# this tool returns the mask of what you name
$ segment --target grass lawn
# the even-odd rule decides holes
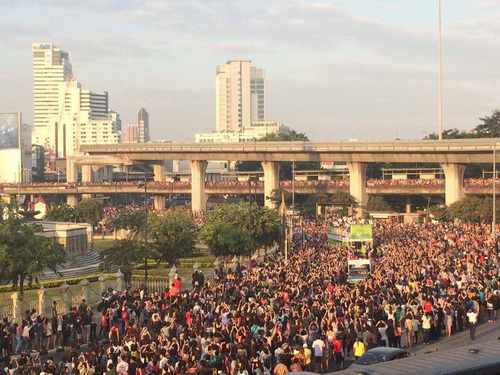
[[[115,240],[111,239],[96,239],[94,238],[93,250],[98,252],[108,248],[112,246],[115,242]]]

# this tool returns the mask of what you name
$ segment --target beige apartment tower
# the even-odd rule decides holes
[[[217,66],[216,81],[216,132],[221,133],[244,132],[244,130],[252,126],[252,122],[265,120],[265,70],[263,69],[250,66],[251,60],[229,60],[226,64]]]

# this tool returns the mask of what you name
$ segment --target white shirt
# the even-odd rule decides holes
[[[381,340],[387,340],[387,336],[386,333],[387,327],[383,326],[384,327],[379,327],[379,332],[381,336]]]
[[[325,345],[324,341],[320,339],[317,339],[313,342],[312,347],[314,349],[314,353],[316,357],[324,355],[323,354],[323,352]]]
[[[477,313],[473,312],[468,312],[467,315],[468,318],[470,323],[477,323]]]

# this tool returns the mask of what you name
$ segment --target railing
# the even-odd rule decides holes
[[[95,193],[122,194],[126,193],[135,194],[143,194],[144,189],[137,186],[136,182],[95,182],[93,183],[62,183],[0,184],[0,191],[9,194],[16,194],[20,191],[23,194],[41,193],[46,194],[90,194]],[[391,190],[391,194],[405,194],[414,191],[427,191],[435,193],[444,193],[445,179],[368,179],[366,186],[370,194],[376,194]],[[325,192],[348,191],[350,184],[349,179],[336,180],[286,181],[280,181],[280,187],[286,190],[291,190],[293,185],[296,192],[300,194],[319,192]],[[247,181],[206,181],[205,186],[207,194],[236,194],[261,193],[265,190],[263,181],[252,182],[250,186]],[[148,183],[148,191],[153,194],[191,194],[191,184],[187,182],[163,182],[153,181]],[[484,194],[492,192],[493,179],[488,179],[466,179],[464,183],[465,193],[470,194]],[[500,178],[496,182],[500,185]]]
[[[499,138],[479,138],[475,139],[426,140],[365,141],[313,142],[294,141],[290,142],[263,142],[259,141],[240,143],[159,143],[102,145],[82,145],[79,150],[84,153],[100,153],[155,152],[250,152],[328,152],[364,152],[409,151],[442,151],[457,152],[478,151],[493,151],[500,140]]]

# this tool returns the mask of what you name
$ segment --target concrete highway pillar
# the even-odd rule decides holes
[[[153,201],[154,209],[157,210],[164,210],[165,208],[166,199],[165,196],[161,195],[154,195],[153,197]]]
[[[73,207],[75,207],[77,205],[78,201],[78,196],[75,194],[67,194],[66,202],[68,206]]]
[[[82,165],[82,182],[92,182],[92,166],[90,165]]]
[[[87,182],[92,182],[92,166],[90,165],[82,165],[82,172],[81,177],[82,175],[81,181],[82,179],[82,184],[85,184]],[[89,194],[82,194],[82,199],[91,199],[93,195]]]
[[[165,180],[165,168],[163,164],[164,163],[157,165],[153,165],[154,175],[154,181],[157,182],[164,182]],[[165,202],[166,200],[164,195],[154,195],[154,208],[158,210],[163,210],[165,207]]]
[[[154,166],[153,164],[154,177],[154,181],[161,182],[165,181],[165,168],[163,164],[158,164],[160,165],[155,164]]]
[[[72,183],[77,182],[78,171],[76,166],[74,160],[70,158],[67,158],[66,167],[66,180],[68,183]]]
[[[357,202],[355,205],[356,212],[356,216],[362,217],[366,209],[369,197],[368,196],[366,188],[366,173],[367,165],[366,163],[352,162],[347,162],[347,166],[349,171],[350,185],[350,194],[355,198]]]
[[[265,206],[269,208],[274,208],[275,204],[270,198],[272,194],[273,190],[279,189],[279,175],[281,164],[280,162],[265,161],[261,163],[264,171],[264,198]]]
[[[205,191],[205,172],[208,164],[206,161],[190,160],[191,178],[191,208],[193,212],[202,211],[206,211],[207,197]]]
[[[464,198],[465,197],[464,186],[464,174],[466,166],[463,164],[447,163],[443,163],[442,166],[445,176],[445,202],[447,206]]]

